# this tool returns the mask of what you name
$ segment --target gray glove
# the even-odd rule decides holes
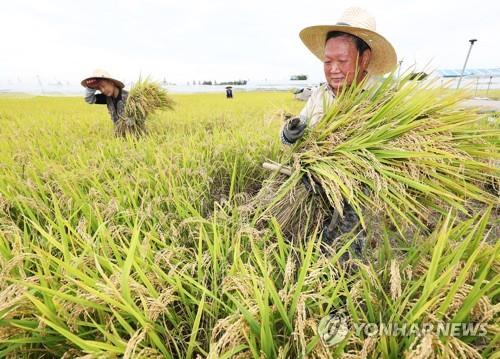
[[[287,121],[282,131],[282,138],[284,142],[292,144],[296,142],[300,138],[304,135],[305,130],[307,126],[307,124],[304,118],[294,117]]]

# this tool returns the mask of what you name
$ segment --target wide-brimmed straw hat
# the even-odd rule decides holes
[[[88,88],[87,83],[86,85],[87,80],[94,79],[101,80],[103,79],[111,81],[118,87],[120,88],[124,88],[125,86],[122,82],[114,78],[107,71],[100,69],[96,69],[92,74],[92,75],[82,80],[81,84],[82,86]]]
[[[312,53],[322,61],[324,60],[324,51],[327,34],[332,31],[339,31],[356,36],[364,40],[371,49],[372,54],[367,70],[368,73],[374,75],[381,75],[389,72],[393,70],[397,63],[397,58],[396,53],[391,43],[376,31],[376,25],[375,18],[365,10],[357,7],[351,7],[346,10],[335,25],[322,25],[307,27],[300,32],[300,38]]]

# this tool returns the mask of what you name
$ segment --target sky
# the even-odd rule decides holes
[[[123,81],[133,81],[141,75],[183,84],[189,81],[209,80],[226,81],[241,79],[272,82],[286,79],[295,74],[306,74],[314,81],[322,80],[322,63],[308,51],[299,38],[298,33],[304,27],[322,24],[335,24],[345,8],[353,6],[363,7],[375,16],[378,32],[391,41],[404,68],[415,64],[419,70],[430,64],[431,69],[462,68],[469,44],[468,39],[478,38],[471,53],[468,68],[483,68],[500,67],[499,31],[500,1],[489,0],[475,1],[440,0],[398,1],[376,0],[338,1],[293,0],[281,1],[263,0],[241,1],[231,0],[119,1],[18,0],[3,2],[0,14],[0,29],[2,36],[0,51],[0,85],[6,81],[27,81],[38,76],[49,81],[78,82],[97,68],[104,68]]]

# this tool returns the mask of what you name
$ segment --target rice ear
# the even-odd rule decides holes
[[[362,226],[366,229],[365,215],[385,215],[402,234],[406,227],[425,229],[433,226],[432,219],[452,208],[466,216],[471,212],[472,201],[488,205],[495,203],[497,199],[485,190],[483,184],[500,177],[500,170],[491,164],[492,149],[500,133],[498,128],[479,128],[479,124],[484,116],[472,110],[459,108],[460,101],[464,99],[464,94],[440,88],[432,81],[422,84],[407,77],[400,79],[391,76],[363,90],[356,86],[339,95],[316,126],[308,130],[305,134],[280,161],[281,165],[291,167],[293,172],[290,178],[277,177],[271,184],[274,188],[268,191],[277,197],[273,202],[262,198],[263,214],[272,214],[284,227],[309,217],[319,221],[310,211],[309,203],[318,201],[318,197],[304,193],[302,179],[313,179],[323,187],[326,205],[315,209],[323,212],[330,207],[334,209],[342,216],[343,203],[348,202],[359,217]],[[291,233],[297,233],[293,227]]]
[[[399,267],[399,264],[397,260],[393,259],[391,262],[390,269],[390,288],[391,296],[393,300],[397,300],[401,295],[402,291],[401,286],[401,279]]]
[[[164,110],[173,110],[174,106],[174,102],[165,89],[161,87],[160,83],[153,81],[148,78],[144,79],[140,78],[131,89],[129,93],[125,107],[124,115],[118,120],[115,126],[115,131],[116,135],[122,137],[128,134],[139,136],[146,134],[146,120],[151,117],[154,113]]]

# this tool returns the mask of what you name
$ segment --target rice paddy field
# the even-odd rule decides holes
[[[173,95],[174,111],[157,113],[148,123],[149,135],[138,139],[116,138],[105,106],[87,105],[82,98],[34,97],[0,97],[0,357],[17,358],[455,358],[500,358],[500,251],[497,204],[479,205],[468,217],[451,211],[441,214],[430,232],[399,233],[388,220],[367,233],[369,247],[362,258],[343,259],[354,239],[346,238],[327,254],[321,247],[320,228],[311,228],[300,242],[290,241],[277,220],[272,218],[264,225],[257,223],[248,205],[270,173],[261,166],[265,160],[277,161],[289,151],[278,140],[284,112],[297,114],[304,105],[288,93],[236,93],[234,100],[227,100],[220,94]],[[416,332],[398,336],[353,330],[336,343],[317,326],[330,313],[349,318],[352,323],[391,323],[411,326],[426,323],[481,323],[481,335],[444,335]],[[498,139],[492,140],[494,160],[498,160]]]

